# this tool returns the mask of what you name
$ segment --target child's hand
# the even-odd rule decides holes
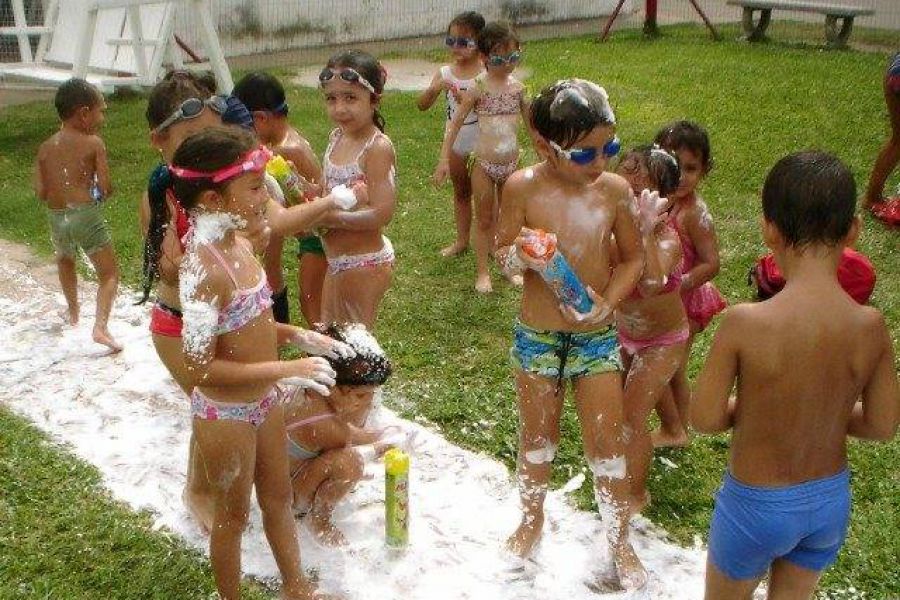
[[[547,267],[548,257],[538,258],[534,256],[526,250],[526,246],[532,244],[538,233],[532,229],[526,227],[522,227],[519,234],[514,241],[514,250],[518,259],[524,266],[533,270],[540,271]]]
[[[433,175],[433,182],[437,185],[442,185],[446,181],[449,176],[449,159],[445,158],[440,158]]]
[[[649,237],[664,220],[662,213],[668,204],[668,200],[664,197],[660,197],[658,192],[644,189],[637,200],[638,212],[638,222],[641,234],[644,238]]]
[[[357,207],[369,205],[369,201],[367,189],[367,183],[364,177],[361,177],[353,182],[350,187],[357,199]]]
[[[559,310],[567,321],[574,325],[590,325],[599,327],[607,324],[612,320],[613,314],[613,310],[603,297],[595,292],[590,286],[586,286],[586,292],[593,302],[593,306],[590,312],[586,313],[581,313],[566,304],[560,303]]]
[[[349,345],[317,332],[303,329],[298,327],[293,339],[294,343],[303,351],[309,354],[335,359],[340,358],[351,358],[356,356],[355,350]]]
[[[330,395],[330,388],[334,386],[336,374],[329,364],[324,358],[316,357],[312,357],[297,360],[285,361],[282,368],[286,374],[278,381],[306,389],[311,389],[324,396]]]

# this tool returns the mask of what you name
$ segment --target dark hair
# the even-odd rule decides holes
[[[856,197],[856,185],[852,172],[836,157],[827,153],[815,151],[806,151],[791,154],[778,161],[768,174],[762,192],[763,211],[765,219],[775,225],[789,246],[800,248],[807,245],[820,243],[829,246],[834,246],[842,241],[850,230],[854,218]]]
[[[531,103],[531,121],[534,128],[541,136],[565,148],[569,147],[597,127],[603,125],[614,125],[615,119],[609,105],[605,90],[594,83],[579,79],[561,80],[555,84],[541,90]],[[572,101],[566,101],[569,94],[573,97]]]
[[[492,22],[485,25],[483,29],[479,32],[477,39],[477,44],[479,52],[488,56],[495,47],[511,42],[519,44],[519,39],[512,29],[506,24],[499,22]]]
[[[654,142],[669,151],[674,152],[682,149],[686,149],[700,156],[703,166],[707,169],[712,168],[712,162],[710,141],[706,130],[699,124],[685,120],[680,120],[669,124],[662,128],[655,137]]]
[[[449,32],[450,27],[456,26],[466,28],[471,31],[477,36],[485,27],[486,23],[484,18],[480,13],[473,11],[466,11],[456,15],[450,22],[448,26],[448,32]]]
[[[676,155],[654,144],[639,147],[634,150],[643,154],[643,164],[647,170],[649,182],[656,188],[660,196],[666,197],[676,190],[679,184],[681,174],[678,160]]]
[[[376,58],[369,53],[359,50],[342,51],[331,56],[326,64],[326,68],[337,68],[342,67],[354,69],[372,85],[375,91],[376,99],[380,98],[383,93],[387,75],[386,71]],[[376,107],[374,114],[374,123],[379,130],[384,132],[385,126],[384,118]]]
[[[355,350],[356,354],[353,358],[327,358],[329,363],[336,373],[336,385],[382,385],[392,373],[392,366],[389,360],[371,333],[367,331],[364,325],[359,323],[346,323],[342,325],[333,322],[328,325],[320,324],[315,325],[317,331],[334,339],[348,344]]]
[[[279,114],[286,114],[286,95],[284,87],[278,79],[269,73],[261,72],[253,72],[244,76],[234,87],[232,94],[242,101],[249,111],[273,111],[280,109]]]
[[[221,117],[223,124],[234,125],[239,126],[250,131],[255,131],[255,126],[253,118],[250,112],[240,99],[233,95],[226,97],[226,108]]]
[[[92,108],[101,102],[102,96],[99,90],[94,86],[85,80],[80,78],[71,78],[62,84],[57,90],[54,99],[54,104],[60,119],[65,120],[73,116],[78,109],[82,107]]]
[[[151,216],[144,248],[143,267],[143,297],[138,303],[145,302],[159,274],[159,264],[162,242],[170,221],[170,217],[166,200],[166,190],[172,188],[176,201],[187,211],[195,207],[200,193],[206,190],[223,190],[229,182],[215,184],[209,179],[181,179],[171,173],[166,165],[161,165],[151,176],[148,188]],[[245,153],[258,144],[254,134],[236,127],[217,126],[205,129],[188,137],[177,149],[172,161],[173,165],[200,171],[214,171],[235,163]]]
[[[193,97],[203,100],[213,95],[216,90],[215,80],[212,74],[204,72],[196,73],[189,71],[177,70],[168,72],[163,79],[154,86],[149,94],[147,107],[145,115],[150,128],[154,129],[162,123],[186,100]]]

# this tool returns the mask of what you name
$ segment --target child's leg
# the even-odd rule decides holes
[[[652,433],[651,437],[654,447],[682,447],[687,445],[689,441],[688,429],[690,421],[689,414],[692,392],[687,376],[687,368],[690,356],[691,347],[697,331],[696,325],[691,321],[690,328],[690,335],[685,343],[680,365],[671,380],[668,390],[664,390],[656,407],[656,411],[660,419],[660,428]]]
[[[594,475],[595,493],[599,511],[608,528],[608,538],[619,584],[630,589],[641,587],[646,582],[646,572],[628,540],[629,496],[623,429],[624,422],[623,395],[620,373],[616,372],[579,377],[574,380],[575,401],[582,432],[585,455]],[[598,582],[601,587],[605,587],[605,582]]]
[[[255,482],[265,533],[282,577],[283,584],[282,595],[287,598],[307,598],[312,592],[312,586],[302,573],[300,565],[300,552],[296,528],[291,507],[293,493],[291,487],[288,458],[285,441],[283,406],[279,405],[272,408],[266,419],[255,433]]]
[[[323,254],[305,252],[300,255],[298,275],[300,306],[301,312],[308,327],[321,321],[323,285],[327,268],[327,260]]]
[[[311,478],[317,478],[318,482],[312,495],[310,509],[305,522],[314,535],[324,544],[332,546],[346,545],[346,540],[342,532],[334,526],[331,519],[336,506],[353,488],[363,475],[363,459],[353,448],[343,448],[328,451],[313,461],[317,463],[310,471],[307,483],[310,487],[316,483]]]
[[[705,589],[704,600],[751,600],[754,591],[759,584],[761,578],[742,580],[733,579],[724,574],[708,557],[706,566]]]
[[[121,351],[122,346],[115,341],[108,329],[108,321],[112,306],[116,295],[119,278],[115,255],[111,245],[107,245],[90,254],[89,257],[96,271],[98,278],[98,289],[97,293],[95,323],[93,330],[93,341],[105,345],[115,352]]]
[[[69,256],[57,255],[56,261],[57,265],[59,281],[68,307],[68,320],[71,325],[77,325],[79,318],[79,306],[77,286],[77,275],[75,258]]]
[[[489,256],[493,250],[496,222],[496,202],[494,184],[479,163],[476,161],[472,171],[472,187],[475,206],[475,213],[476,229],[474,239],[476,266],[476,279],[475,290],[482,293],[488,293],[492,291],[492,287],[489,269]]]
[[[457,256],[468,248],[472,221],[472,206],[471,202],[472,188],[468,164],[468,155],[462,156],[451,151],[449,162],[450,176],[454,192],[454,216],[456,228],[456,239],[453,244],[442,249],[439,253],[445,257]]]
[[[865,200],[866,206],[882,201],[885,183],[890,174],[900,161],[900,95],[889,88],[886,76],[884,84],[885,99],[889,113],[891,128],[891,134],[879,153],[869,179]]]
[[[241,563],[240,558],[241,537],[247,522],[251,491],[254,480],[254,467],[256,460],[256,431],[252,425],[242,422],[222,420],[211,421],[194,418],[193,425],[195,438],[204,459],[205,476],[214,496],[213,522],[210,532],[210,557],[219,594],[225,600],[240,598]]]
[[[633,514],[641,511],[649,502],[646,484],[653,455],[653,448],[647,423],[648,417],[680,364],[683,352],[683,343],[678,345],[650,348],[638,353],[627,376],[624,391],[624,402],[625,420],[629,428],[630,436],[626,445],[627,468],[630,481],[630,509]]]
[[[553,460],[560,436],[560,419],[565,387],[558,389],[556,380],[517,370],[516,377],[519,417],[519,444],[517,466],[518,485],[522,510],[522,520],[516,531],[508,538],[507,547],[518,556],[528,556],[539,539],[544,521],[543,504],[550,476]]]
[[[339,273],[326,275],[323,290],[322,321],[327,322],[359,322],[365,324],[368,330],[373,330],[380,302],[390,286],[393,269],[392,265],[384,264],[377,266],[346,270]]]
[[[206,476],[206,467],[202,452],[199,447],[193,430],[189,442],[189,454],[185,488],[182,495],[184,503],[203,531],[209,533],[213,527],[215,504],[215,499]]]
[[[807,600],[813,598],[821,573],[804,568],[784,559],[778,559],[772,563],[768,585],[768,600]]]

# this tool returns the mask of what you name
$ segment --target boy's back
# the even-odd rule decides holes
[[[104,144],[98,136],[78,132],[71,128],[64,127],[40,145],[37,158],[43,192],[41,197],[51,209],[59,209],[93,203],[91,192],[98,169],[98,156],[105,155]]]

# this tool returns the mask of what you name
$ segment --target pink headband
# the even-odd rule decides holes
[[[175,176],[181,179],[208,179],[215,184],[223,182],[248,172],[258,173],[264,170],[266,165],[273,155],[271,151],[261,144],[260,146],[249,151],[239,158],[237,162],[214,171],[200,171],[169,165],[169,171]]]

